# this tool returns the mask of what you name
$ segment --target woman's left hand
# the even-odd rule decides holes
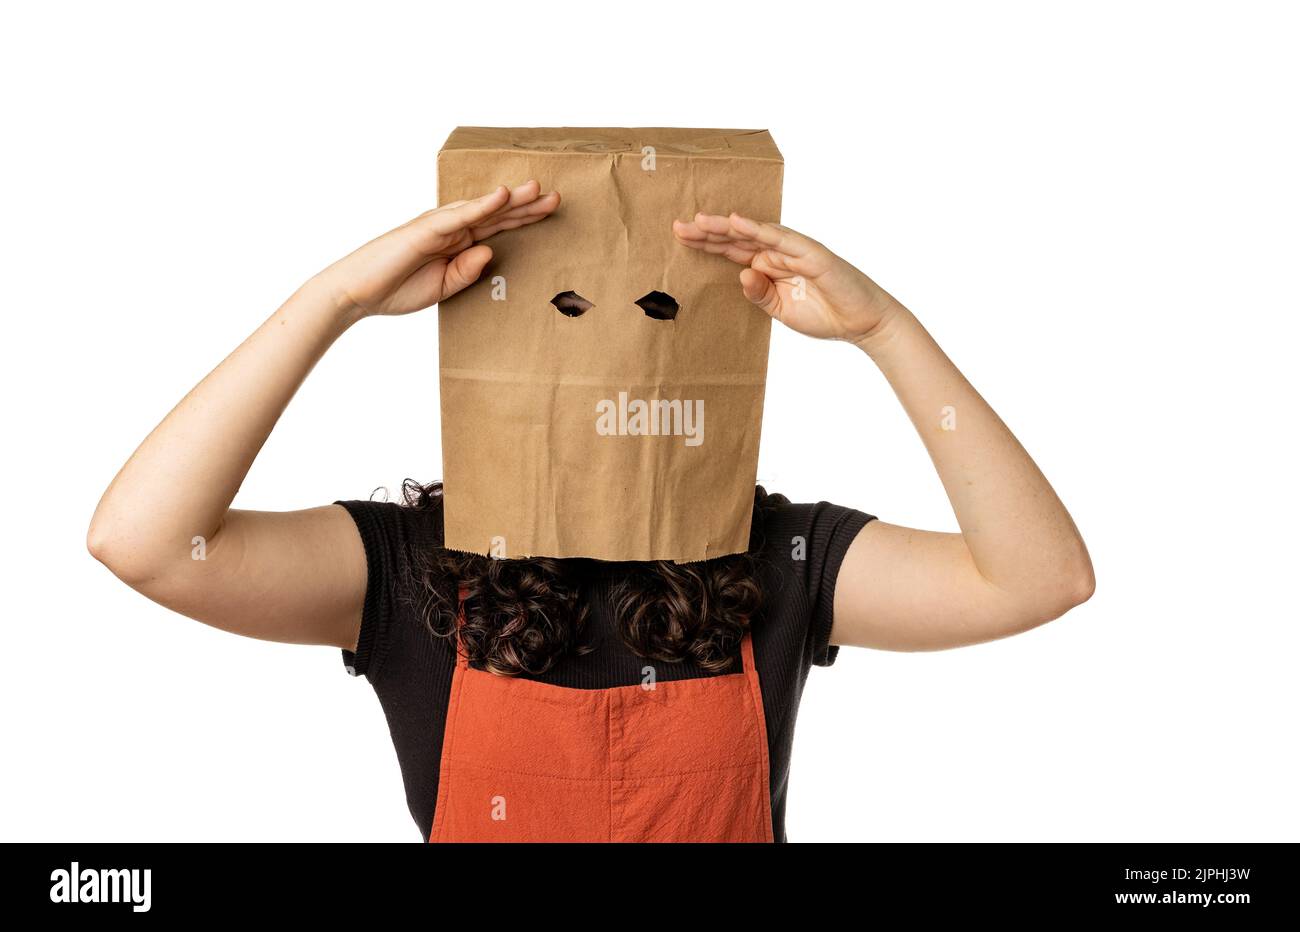
[[[776,320],[805,335],[860,344],[891,315],[902,308],[897,301],[862,272],[813,239],[779,225],[753,220],[734,213],[728,216],[698,213],[691,222],[674,221],[673,230],[678,241],[690,247],[725,257],[746,268],[739,275],[746,297]]]

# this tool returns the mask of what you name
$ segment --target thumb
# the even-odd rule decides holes
[[[482,244],[478,244],[461,251],[448,263],[443,282],[443,298],[449,297],[476,282],[493,256],[491,247]]]
[[[751,268],[746,268],[740,272],[740,280],[743,292],[746,298],[770,316],[778,317],[780,306],[780,299],[778,291],[772,281],[765,275]]]

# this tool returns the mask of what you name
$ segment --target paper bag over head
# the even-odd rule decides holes
[[[558,212],[540,223],[501,233],[489,240],[495,255],[478,282],[441,304],[439,311],[445,546],[500,557],[584,557],[612,561],[699,561],[745,551],[749,543],[771,320],[742,295],[736,263],[678,244],[670,229],[673,219],[689,220],[699,211],[779,221],[783,162],[771,136],[764,130],[653,128],[459,128],[452,133],[438,155],[439,203],[468,199],[530,179],[562,195]]]

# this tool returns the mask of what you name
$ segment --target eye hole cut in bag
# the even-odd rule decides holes
[[[633,302],[643,310],[646,316],[656,320],[674,320],[680,308],[678,302],[671,296],[661,291],[652,291]]]
[[[574,291],[565,291],[554,296],[550,303],[554,305],[560,313],[568,317],[579,317],[595,305]]]

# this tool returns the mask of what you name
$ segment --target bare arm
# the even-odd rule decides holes
[[[877,522],[867,525],[849,549],[837,580],[833,637],[843,637],[842,643],[897,649],[940,649],[1009,635],[1055,618],[1091,596],[1095,582],[1087,550],[1068,512],[1028,453],[912,314],[898,305],[859,344],[889,381],[925,444],[961,528],[961,534],[923,532]]]
[[[309,281],[180,402],[139,447],[111,483],[94,514],[87,537],[90,552],[135,590],[178,612],[223,629],[257,638],[352,648],[356,643],[366,583],[365,555],[351,518],[337,505],[279,514],[230,509],[243,478],[290,400],[316,362],[353,323],[368,315],[408,313],[429,306],[474,282],[491,257],[491,249],[476,243],[499,231],[541,220],[558,206],[558,194],[541,195],[535,181],[512,190],[502,187],[484,197],[431,211],[360,248]]]
[[[737,216],[703,215],[674,227],[680,242],[745,264],[740,283],[749,299],[786,325],[810,336],[851,342],[867,354],[885,375],[920,434],[944,486],[962,532],[957,534],[922,531],[876,522],[868,523],[850,547],[837,577],[831,642],[835,644],[903,650],[940,649],[1005,637],[1055,618],[1091,596],[1095,582],[1088,552],[1066,509],[1024,448],[911,313],[865,275],[815,241],[786,228]]]

